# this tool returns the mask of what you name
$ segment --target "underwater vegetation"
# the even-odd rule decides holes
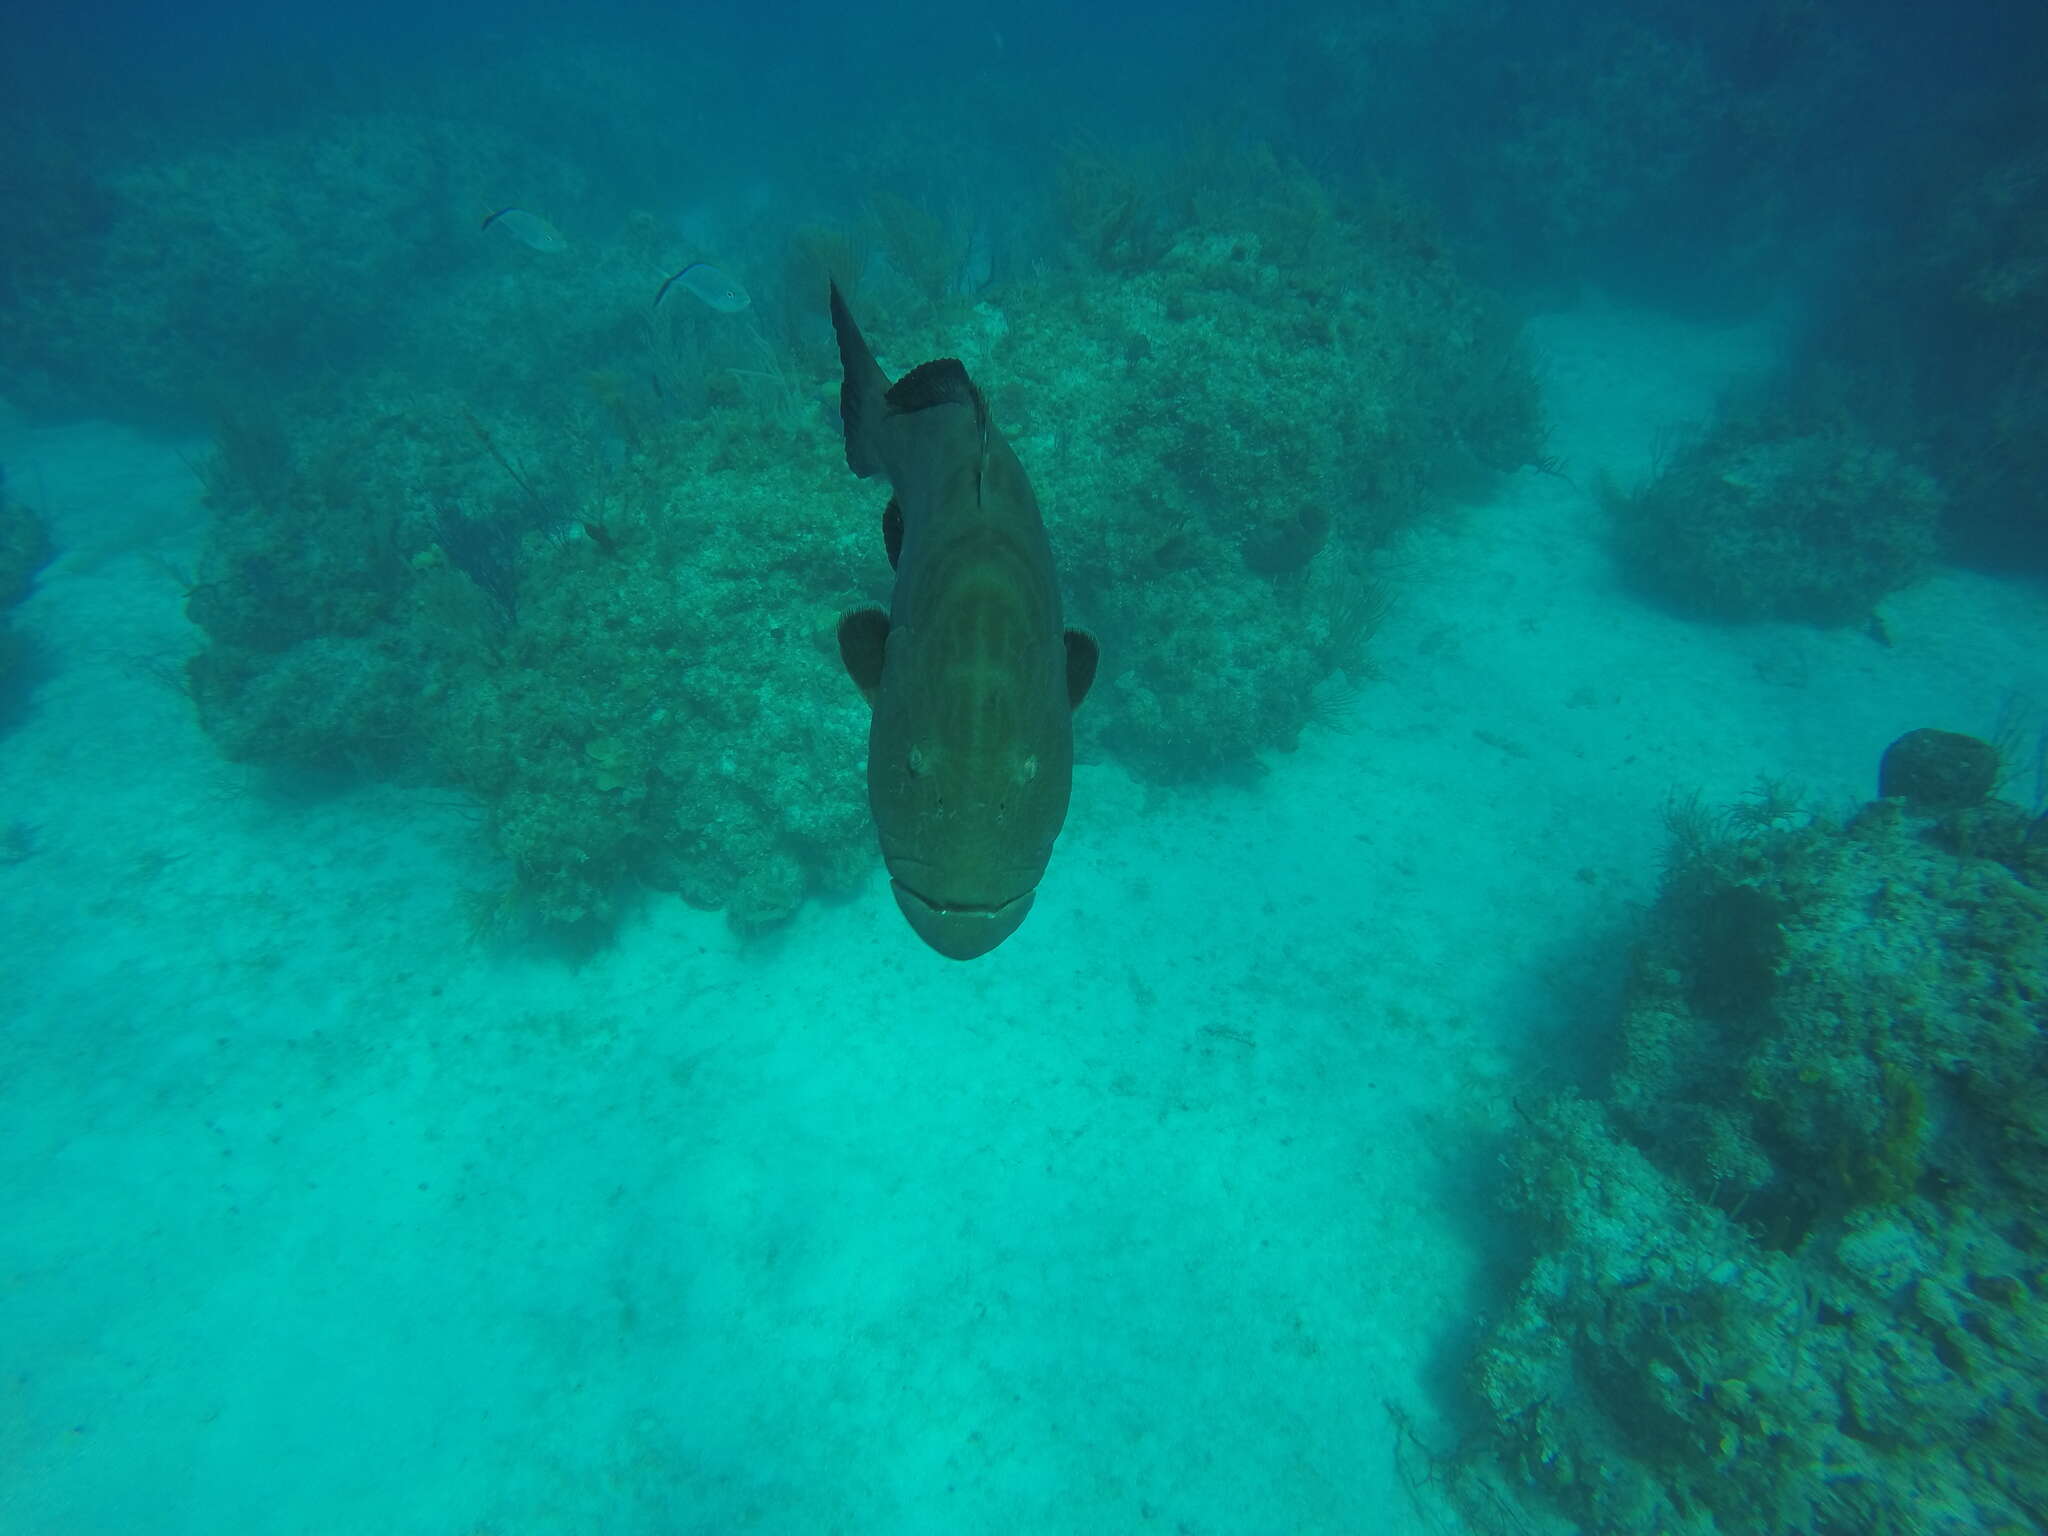
[[[2020,806],[1957,791],[1953,743],[1921,741],[1888,759],[1886,797],[1839,821],[1805,814],[1782,795],[1759,796],[1739,818],[1677,805],[1673,865],[1631,969],[1620,1062],[1602,1099],[1565,1095],[1533,1113],[1512,1157],[1512,1201],[1536,1234],[1537,1255],[1515,1301],[1482,1347],[1472,1375],[1509,1478],[1591,1529],[1687,1532],[2020,1533],[2048,1523],[2048,1267],[2048,822]]]
[[[1376,558],[1405,525],[1537,455],[1536,388],[1509,315],[1464,282],[1428,217],[1392,195],[1345,206],[1308,173],[1263,151],[1146,166],[1076,151],[1059,256],[997,287],[962,292],[963,245],[942,223],[893,204],[856,230],[803,226],[750,297],[650,301],[674,261],[648,218],[562,253],[491,241],[503,260],[416,307],[386,370],[358,370],[316,398],[289,392],[225,412],[207,480],[214,527],[187,610],[208,638],[188,673],[202,722],[232,758],[287,767],[423,777],[464,791],[512,874],[478,902],[482,923],[604,924],[636,889],[673,890],[753,931],[786,917],[809,895],[846,891],[873,867],[859,774],[867,719],[837,672],[836,616],[887,595],[881,503],[845,477],[824,298],[827,274],[855,283],[893,372],[931,355],[962,358],[1038,489],[1074,620],[1097,629],[1112,662],[1081,720],[1084,744],[1160,777],[1240,770],[1323,712],[1333,672],[1359,682],[1386,585]],[[438,350],[478,363],[475,389],[448,384],[448,363],[399,366]]]

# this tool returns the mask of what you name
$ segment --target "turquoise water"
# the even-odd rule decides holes
[[[2048,1528],[2034,1390],[2043,1362],[2044,943],[2048,608],[2041,565],[2039,116],[1974,114],[2000,69],[1867,11],[1825,48],[1787,12],[1552,14],[1478,44],[1476,11],[1426,15],[1001,12],[765,22],[526,12],[439,30],[371,14],[348,38],[221,9],[169,38],[146,16],[49,23],[17,72],[10,165],[33,213],[8,231],[0,465],[51,547],[10,619],[0,743],[0,1533],[2015,1531]],[[932,954],[891,901],[865,805],[866,711],[831,640],[840,611],[891,596],[878,489],[847,474],[819,273],[845,270],[888,373],[958,354],[1038,490],[1069,621],[1101,640],[1064,829],[1023,927],[970,963]],[[1926,726],[1993,744],[1996,803],[1872,802],[1887,745]],[[1854,129],[1872,91],[1921,113],[1918,149],[1885,120]],[[460,541],[465,518],[507,530],[496,567]],[[1917,265],[1873,255],[1945,215]],[[79,109],[87,82],[123,89],[118,112]],[[1983,13],[2011,54],[2033,18]]]

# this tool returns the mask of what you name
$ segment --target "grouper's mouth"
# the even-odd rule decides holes
[[[940,904],[927,898],[899,879],[892,878],[891,886],[899,907],[915,931],[937,952],[957,960],[973,959],[997,946],[1020,926],[1035,899],[1035,888],[997,905]]]

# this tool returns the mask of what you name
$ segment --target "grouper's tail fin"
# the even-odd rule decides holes
[[[835,281],[830,284],[830,309],[843,369],[840,405],[848,466],[857,477],[868,478],[883,468],[874,435],[889,409],[886,397],[891,386],[855,322]]]

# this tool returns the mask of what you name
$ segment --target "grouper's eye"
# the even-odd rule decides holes
[[[922,745],[914,745],[909,752],[907,760],[908,772],[915,777],[924,777],[930,768],[929,754]]]
[[[1038,760],[1036,754],[1027,754],[1018,761],[1015,771],[1015,781],[1020,784],[1027,784],[1033,780],[1038,770]]]

